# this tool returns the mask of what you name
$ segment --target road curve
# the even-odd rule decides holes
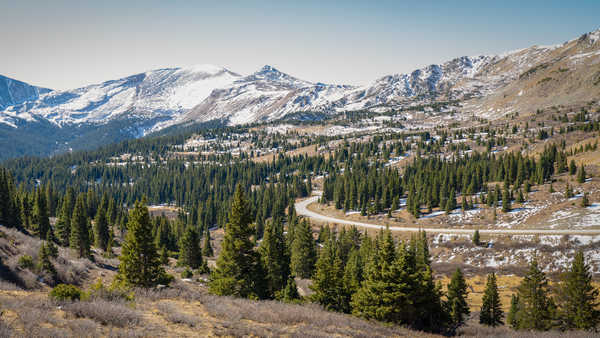
[[[334,217],[323,215],[308,209],[308,205],[318,201],[319,196],[314,196],[295,203],[295,208],[298,215],[304,216],[319,221],[334,224],[344,224],[367,228],[378,229],[386,229],[385,225],[372,224],[359,222],[350,220],[339,219]],[[600,234],[600,229],[591,230],[587,229],[577,230],[557,229],[480,229],[479,234],[490,234],[505,235],[518,234],[573,235],[577,234],[582,235],[595,235]],[[404,232],[416,232],[420,230],[424,230],[429,233],[465,234],[473,234],[474,229],[433,228],[404,227],[390,226],[389,229],[393,231]]]

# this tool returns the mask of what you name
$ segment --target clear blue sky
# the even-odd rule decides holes
[[[209,64],[219,65],[242,74],[250,74],[267,63],[302,79],[332,83],[366,84],[383,75],[405,72],[433,63],[438,63],[463,55],[492,54],[538,44],[560,43],[600,27],[600,1],[363,1],[152,1],[124,1],[0,0],[0,74],[35,84],[56,89],[65,89],[95,83],[157,68]]]

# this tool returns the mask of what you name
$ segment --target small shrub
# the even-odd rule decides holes
[[[78,288],[72,285],[64,284],[60,284],[53,288],[49,295],[52,299],[60,301],[71,301],[80,300],[82,297],[82,291]]]
[[[181,272],[181,278],[189,278],[193,277],[193,272],[188,268],[185,269],[185,270]]]
[[[89,299],[103,299],[109,301],[116,301],[121,300],[128,301],[132,301],[135,299],[133,291],[125,285],[125,283],[116,279],[107,287],[103,283],[102,279],[99,278],[96,282],[90,286],[89,293]]]
[[[170,322],[176,324],[184,324],[190,327],[194,327],[198,325],[198,321],[197,317],[183,313],[179,312],[176,307],[172,304],[164,302],[157,304],[158,309],[165,318]]]
[[[103,325],[110,325],[120,327],[124,327],[138,324],[142,321],[140,313],[137,311],[132,309],[125,304],[120,302],[111,302],[100,299],[94,299],[96,300],[77,302],[67,304],[63,307],[64,311],[71,313],[79,318],[89,318]]]
[[[18,266],[23,269],[33,269],[35,265],[32,256],[28,255],[24,255],[20,257],[18,261]]]

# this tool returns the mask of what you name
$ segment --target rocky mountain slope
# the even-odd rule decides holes
[[[306,111],[327,113],[348,110],[391,109],[435,101],[462,100],[463,111],[495,119],[515,111],[525,112],[554,105],[588,102],[600,97],[600,29],[562,44],[553,46],[536,46],[502,54],[457,58],[438,65],[431,65],[406,74],[396,74],[383,77],[366,86],[334,85],[304,81],[267,66],[248,76],[242,76],[221,67],[211,66],[160,69],[71,90],[56,91],[32,86],[0,76],[0,144],[8,143],[21,149],[13,154],[43,154],[109,143],[117,140],[140,136],[175,125],[218,120],[228,124],[239,124],[277,119],[293,112]],[[31,133],[41,133],[44,149],[28,150],[32,144],[26,144]]]
[[[26,83],[0,75],[0,110],[12,105],[15,105],[27,101],[37,100],[41,95],[52,91],[49,89],[30,85]]]

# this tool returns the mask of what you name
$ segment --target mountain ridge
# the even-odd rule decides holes
[[[350,110],[397,109],[412,105],[450,100],[462,102],[461,110],[488,118],[499,118],[512,111],[527,110],[558,104],[567,100],[585,101],[600,96],[600,36],[600,29],[560,44],[549,46],[534,46],[494,55],[462,56],[440,64],[432,64],[405,74],[400,73],[383,76],[364,86],[329,84],[301,80],[267,64],[255,72],[244,76],[219,66],[207,65],[156,69],[121,78],[70,90],[53,91],[10,79],[23,94],[17,99],[0,101],[0,127],[18,129],[29,124],[41,124],[50,134],[54,128],[76,130],[110,125],[121,129],[107,132],[112,135],[118,134],[124,137],[139,137],[171,127],[218,120],[232,125],[281,119],[289,113],[306,112],[332,113]],[[71,146],[56,146],[64,151]],[[49,142],[59,142],[50,137]]]

